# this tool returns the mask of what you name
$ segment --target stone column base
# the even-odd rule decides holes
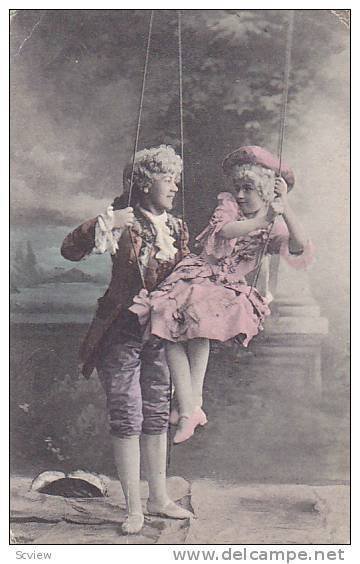
[[[317,335],[293,335],[289,334],[275,335],[267,335],[256,338],[251,347],[253,355],[252,362],[255,367],[262,368],[265,377],[271,378],[271,385],[278,387],[287,395],[308,398],[312,396],[320,400],[322,387],[321,370],[321,338]]]

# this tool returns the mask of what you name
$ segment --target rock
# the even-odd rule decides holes
[[[159,536],[160,532],[158,528],[154,526],[152,521],[145,520],[144,526],[141,532],[135,535],[123,535],[121,532],[121,526],[114,524],[90,525],[92,526],[78,525],[75,526],[70,523],[62,522],[47,531],[45,531],[36,538],[36,544],[44,545],[49,544],[111,544],[119,545],[124,544],[155,544]]]
[[[23,478],[19,478],[15,480],[11,480],[11,488],[10,493],[11,497],[10,512],[11,521],[17,522],[21,521],[24,522],[36,520],[43,523],[55,523],[62,520],[66,511],[66,499],[61,497],[51,496],[30,490],[31,480]]]
[[[193,483],[190,490],[189,483],[178,477],[172,477],[167,480],[170,497],[188,509],[193,509],[197,518],[190,520],[176,520],[145,516],[145,524],[140,534],[126,536],[121,533],[121,524],[125,517],[125,504],[118,481],[102,476],[108,490],[108,497],[86,498],[64,498],[31,490],[31,479],[19,478],[12,479],[11,498],[12,544],[25,544],[347,544],[349,540],[349,487],[345,485],[318,486],[261,484],[243,485],[229,485],[208,480],[199,480]],[[141,492],[144,503],[147,496],[147,483],[141,482]]]
[[[190,495],[190,483],[181,477],[173,476],[168,478],[167,479],[167,490],[170,498],[175,501],[182,499],[185,496]],[[116,480],[107,479],[106,484],[109,497],[121,504],[124,504],[124,497],[119,482]],[[147,481],[141,481],[140,488],[141,499],[147,499],[149,494]]]
[[[186,538],[186,543],[193,544],[345,544],[349,542],[349,487],[344,485],[326,486],[286,485],[248,485],[236,486],[222,485],[206,480],[200,480],[192,483],[191,502],[198,519],[191,521],[189,533]]]
[[[10,541],[11,544],[31,544],[35,543],[36,539],[44,535],[52,529],[58,525],[54,523],[26,522],[16,523],[13,522],[11,527],[12,533],[12,537]]]
[[[145,515],[145,525],[138,535],[122,535],[121,525],[125,518],[125,505],[119,482],[103,476],[97,476],[104,484],[108,491],[108,497],[84,498],[70,498],[42,493],[31,488],[32,483],[30,479],[19,477],[11,479],[11,515],[13,538],[12,543],[49,544],[149,544],[173,542],[183,542],[186,536],[188,525],[188,520],[173,520]],[[167,480],[168,491],[171,498],[180,501],[181,505],[190,508],[188,500],[190,492],[190,484],[180,477],[172,477]],[[141,482],[141,492],[145,507],[145,500],[148,494],[147,483]],[[50,473],[38,480],[38,485],[49,484]],[[68,475],[80,479],[84,476],[81,470]],[[56,476],[63,481],[65,474],[56,471]]]
[[[96,488],[101,496],[107,496],[107,488],[105,482],[100,475],[94,473],[81,470],[77,470],[68,474],[67,477],[71,479],[77,480],[81,480],[87,482]]]
[[[102,497],[107,495],[107,491],[105,483],[99,475],[81,470],[77,470],[70,473],[66,476],[63,472],[55,471],[45,471],[35,478],[31,485],[32,490],[51,495],[56,495],[66,497],[86,498],[91,497]]]
[[[60,471],[44,471],[35,478],[31,484],[30,489],[34,491],[40,491],[47,486],[55,481],[59,479],[65,478],[65,474]]]

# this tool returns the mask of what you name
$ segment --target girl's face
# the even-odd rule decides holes
[[[154,213],[161,213],[164,211],[169,211],[172,209],[175,196],[178,190],[175,175],[170,173],[158,174],[153,181],[147,196],[148,209]]]
[[[235,175],[231,177],[232,183],[232,192],[240,208],[244,215],[248,215],[253,214],[259,211],[265,207],[265,203],[261,198],[256,188],[256,185],[253,179],[248,178],[244,177],[240,178]]]

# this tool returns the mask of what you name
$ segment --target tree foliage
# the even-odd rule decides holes
[[[15,79],[23,81],[37,101],[37,110],[48,114],[60,128],[72,127],[75,122],[92,124],[91,134],[77,140],[84,153],[77,164],[80,168],[86,160],[87,173],[95,181],[104,185],[106,194],[120,173],[122,163],[118,164],[119,145],[125,145],[129,155],[133,144],[150,10],[19,10],[13,18],[12,27],[13,70]],[[205,222],[209,204],[203,210],[202,203],[221,188],[220,162],[226,153],[242,144],[263,144],[276,151],[283,81],[286,29],[289,13],[285,10],[184,10],[182,15],[184,115],[187,197],[189,223]],[[162,142],[170,143],[179,148],[179,107],[177,54],[177,10],[156,10],[154,21],[140,140],[140,147]],[[302,111],[301,95],[316,78],[317,73],[330,59],[331,55],[345,48],[347,36],[344,26],[335,25],[329,10],[296,10],[289,98],[289,127],[295,128]],[[41,23],[19,53],[19,47],[40,19]]]

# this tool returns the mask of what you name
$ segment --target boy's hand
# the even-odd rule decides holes
[[[132,207],[128,207],[123,209],[113,211],[113,228],[121,229],[132,226],[135,218]]]

